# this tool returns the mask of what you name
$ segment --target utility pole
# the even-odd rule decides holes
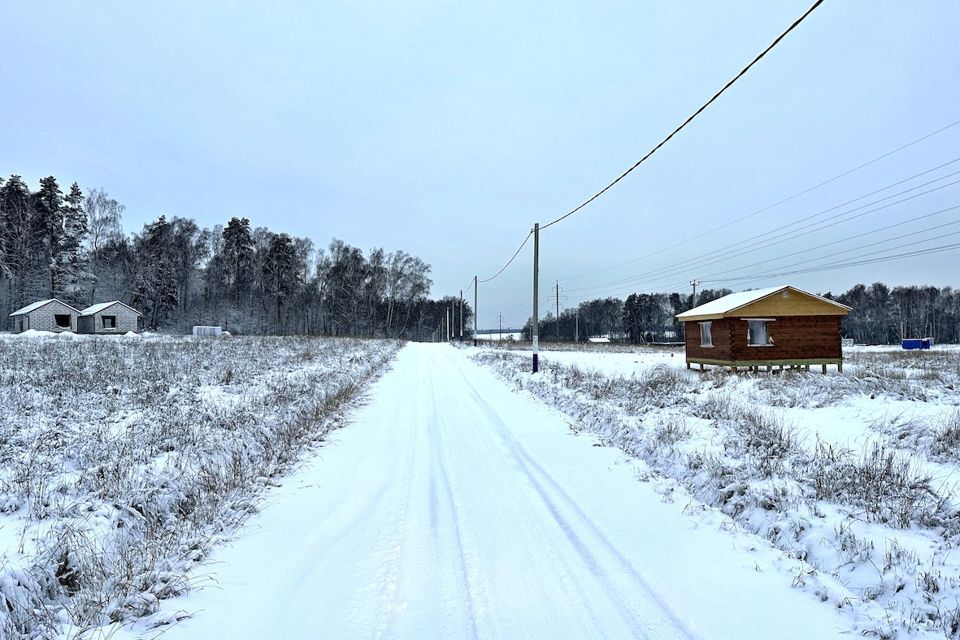
[[[463,294],[463,290],[460,290],[459,307],[459,340],[462,344],[463,340],[463,309],[464,303]]]
[[[452,334],[451,327],[451,305],[448,304],[446,311],[446,341],[449,342],[451,338]]]
[[[503,341],[502,340],[502,313],[500,313],[499,316],[499,327],[498,340],[498,344]]]
[[[478,278],[476,275],[474,278],[474,298],[475,302],[474,309],[473,332],[473,346],[477,347],[478,345]]]
[[[576,311],[575,332],[575,343],[579,343],[579,309],[578,307]]]
[[[557,279],[556,284],[556,340],[559,344],[560,338],[560,325],[559,302],[559,283]]]
[[[539,353],[538,308],[539,284],[539,223],[535,223],[533,230],[534,237],[533,260],[533,313],[531,326],[532,346],[533,355],[532,366],[532,372],[537,373],[539,369],[538,357]]]
[[[696,293],[697,287],[700,283],[700,281],[695,279],[690,281],[690,285],[691,285],[693,289],[692,302],[691,308],[696,306]]]

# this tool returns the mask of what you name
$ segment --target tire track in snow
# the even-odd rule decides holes
[[[392,526],[382,531],[379,548],[384,559],[384,563],[388,567],[380,593],[379,623],[374,634],[376,638],[389,638],[398,637],[395,631],[398,622],[397,617],[401,607],[397,600],[399,586],[401,581],[405,547],[410,521],[409,514],[414,497],[414,471],[421,431],[417,429],[403,430],[410,433],[408,448],[404,455],[392,454],[407,463],[399,466],[404,470],[402,481],[395,484],[406,487],[406,496],[402,507],[395,512]],[[420,406],[420,394],[413,393],[415,409]],[[414,415],[419,415],[420,411],[416,411]]]
[[[696,636],[679,618],[632,564],[607,537],[604,533],[542,466],[538,464],[512,435],[505,423],[490,404],[482,398],[471,381],[459,370],[460,376],[467,391],[484,414],[497,429],[504,442],[505,448],[518,464],[544,502],[546,507],[569,540],[572,546],[595,575],[606,578],[610,576],[600,568],[598,560],[575,531],[544,487],[544,483],[548,485],[563,504],[592,535],[605,551],[632,577],[634,582],[649,598],[650,604],[654,605],[680,636],[689,640],[695,640]],[[645,626],[649,626],[649,621],[638,620],[636,613],[627,607],[622,592],[617,589],[623,615],[638,621]],[[539,475],[543,482],[537,481]]]
[[[429,427],[433,443],[433,455],[435,466],[440,475],[440,485],[442,489],[446,510],[450,518],[450,525],[452,529],[452,541],[457,557],[466,609],[469,637],[474,640],[478,638],[474,599],[471,586],[471,578],[475,573],[465,559],[463,539],[460,528],[460,515],[456,505],[447,470],[445,459],[443,437],[439,420],[439,412],[435,411],[431,415],[431,423]],[[435,494],[433,493],[436,477],[435,473],[431,473],[431,513],[433,513]],[[438,406],[435,385],[431,376],[430,381],[430,394],[434,401],[434,407]]]
[[[580,578],[583,568],[577,564],[571,564],[568,556],[560,552],[560,547],[552,541],[545,542],[544,535],[552,535],[553,531],[544,529],[539,515],[543,503],[537,497],[515,491],[519,468],[515,460],[503,456],[502,446],[479,419],[482,414],[475,406],[476,400],[465,393],[461,386],[452,387],[458,396],[456,404],[458,424],[482,427],[464,429],[460,453],[463,460],[482,459],[485,463],[486,485],[495,498],[497,525],[496,530],[509,533],[511,551],[520,551],[517,567],[522,567],[539,582],[533,585],[535,597],[527,600],[535,607],[544,626],[556,625],[559,611],[578,611],[575,621],[581,637],[609,638],[607,616],[598,612],[586,586]],[[443,379],[456,379],[463,373],[454,365],[448,354],[443,354],[438,366],[452,369]],[[494,611],[494,622],[502,624],[504,620]],[[564,638],[573,631],[570,627],[562,628]],[[613,638],[624,638],[623,630],[613,634]],[[627,629],[634,626],[630,621],[624,620]],[[549,580],[556,580],[557,585],[551,585]]]
[[[634,636],[643,639],[650,639],[643,629],[648,626],[648,621],[644,620],[635,609],[626,603],[626,599],[618,589],[614,598],[610,591],[616,587],[610,583],[611,576],[600,568],[600,563],[566,518],[564,518],[557,506],[518,455],[514,447],[519,445],[507,443],[513,441],[499,432],[506,426],[493,420],[501,441],[497,454],[506,452],[506,456],[512,463],[513,469],[522,474],[533,491],[538,507],[543,509],[550,517],[561,536],[574,551],[582,564],[598,582],[603,584],[607,595],[607,602],[613,607],[613,612],[632,632]],[[573,577],[580,575],[575,566],[571,567],[562,554],[552,553],[557,565],[564,567],[564,572],[571,577],[572,587],[581,597],[580,605],[587,611],[596,625],[595,629],[605,637],[610,637],[604,630],[605,626],[604,622],[591,605],[589,597],[578,579]],[[487,403],[476,393],[472,393],[472,399],[485,414],[489,411]]]
[[[510,521],[498,510],[499,522],[504,529],[514,528],[518,537],[523,532],[525,542],[529,547],[549,556],[539,575],[550,576],[558,580],[561,589],[557,590],[567,601],[565,609],[584,612],[590,623],[583,625],[582,633],[591,637],[611,637],[606,628],[609,622],[592,604],[590,596],[580,578],[580,566],[572,566],[555,544],[543,544],[542,536],[546,531],[538,528],[535,535],[533,528],[538,522],[529,516],[543,506],[542,499],[536,498],[532,500],[527,496],[504,491],[498,502],[510,494],[514,503],[520,498],[530,506],[523,510],[522,521]],[[486,460],[496,462],[488,467],[491,489],[495,487],[494,478],[512,489],[515,485],[516,473],[522,469],[514,458],[503,456],[503,446],[494,441],[486,429],[470,429],[465,432],[465,440],[469,440],[469,448],[476,456],[476,451],[483,450]],[[472,411],[476,399],[467,397],[459,404],[461,423],[468,424],[470,419],[476,421],[476,413]],[[543,604],[538,603],[542,619],[552,621],[556,616],[556,612],[545,608]],[[629,627],[635,627],[635,621],[623,619]],[[623,633],[616,633],[613,638],[623,638]],[[513,504],[506,504],[507,508],[520,506]],[[509,466],[509,470],[504,469],[505,464]],[[518,540],[517,545],[523,546]]]

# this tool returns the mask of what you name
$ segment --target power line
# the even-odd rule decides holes
[[[739,257],[745,250],[753,250],[764,249],[844,223],[883,210],[960,183],[960,178],[943,185],[870,209],[851,215],[847,215],[864,208],[888,199],[889,197],[872,202],[831,217],[826,220],[810,224],[777,237],[771,238],[743,246],[737,251],[729,255],[721,256],[714,260],[700,265],[707,266]],[[901,195],[909,190],[905,191],[890,197]]]
[[[531,230],[525,237],[523,241],[516,251],[497,273],[490,277],[485,279],[479,279],[478,283],[486,283],[492,281],[504,272],[516,258],[522,250],[528,241],[533,232]]]
[[[834,257],[869,247],[894,241],[901,238],[892,238],[887,240],[870,243],[849,249],[835,252],[813,258],[800,261],[780,268],[790,268],[816,261]],[[960,231],[944,234],[883,249],[852,257],[847,259],[858,259],[885,252],[928,242],[932,242],[944,238],[960,235]],[[750,280],[756,277],[752,275],[747,276],[731,277],[724,280],[725,281]],[[921,231],[926,232],[958,223],[956,221]],[[710,282],[718,281],[715,277],[705,278],[705,281]],[[909,237],[922,232],[915,232],[902,237]]]
[[[739,255],[744,249],[765,248],[772,245],[772,239],[787,237],[791,239],[804,235],[796,232],[840,217],[902,195],[952,176],[959,175],[960,171],[951,173],[852,209],[831,216],[822,221],[762,240],[766,236],[785,230],[822,215],[931,172],[960,160],[959,158],[862,195],[858,197],[756,235],[707,252],[695,257],[649,271],[617,279],[603,284],[625,284],[647,276],[651,277],[694,267],[707,266]],[[912,196],[918,197],[955,184],[957,181]],[[898,204],[913,198],[905,198],[886,206]],[[719,256],[720,259],[704,262],[705,259]],[[881,207],[865,213],[870,213],[886,207]],[[853,216],[846,219],[851,219],[860,216]],[[770,243],[760,248],[765,243]]]
[[[893,250],[900,249],[950,237],[960,235],[960,230],[934,237],[895,246],[851,257],[844,260],[812,267],[744,276],[724,278],[709,277],[702,280],[703,283],[721,284],[737,282],[757,282],[789,275],[794,275],[835,270],[934,254],[960,249],[960,242],[896,254],[874,256]],[[813,261],[892,241],[900,238],[894,238],[818,257]],[[679,282],[654,288],[663,293],[678,291],[688,283]],[[908,234],[904,237],[930,231],[960,223],[960,221],[955,221]],[[786,269],[808,263],[812,260],[805,260],[781,268]],[[624,287],[619,287],[615,290],[620,291]]]
[[[891,229],[909,224],[954,210],[960,209],[960,205],[939,210],[875,229],[852,235],[842,239],[819,245],[817,248],[824,248]],[[897,237],[848,249],[838,253],[843,253],[874,245],[893,241],[898,239],[932,231],[949,226],[960,224],[960,220],[954,221],[908,233]],[[736,267],[728,270],[716,273],[712,277],[757,266],[764,263],[755,263],[750,265]],[[774,258],[780,260],[803,253],[807,253],[811,249],[803,249]]]
[[[788,269],[814,261],[832,257],[874,246],[885,244],[913,236],[934,231],[959,224],[960,219],[911,232],[901,236],[857,246],[832,253],[784,265],[777,268]],[[853,235],[821,246],[825,247],[884,231],[955,210],[960,209],[960,205],[955,205],[883,227]],[[757,275],[737,276],[731,276],[727,278],[718,277],[731,272],[742,271],[765,263],[755,263],[712,274],[703,278],[703,282],[730,282],[742,280],[755,280],[762,277]],[[960,232],[941,235],[916,242],[887,248],[880,251],[855,257],[860,258],[878,253],[897,249],[956,235]],[[600,289],[593,289],[595,295],[610,292],[620,292],[630,287],[627,283]],[[669,284],[655,284],[650,288],[659,289],[667,287],[680,287],[684,284],[678,282]],[[809,248],[781,256],[779,259],[808,252]]]
[[[581,210],[614,186],[638,167],[669,141],[717,99],[738,80],[743,76],[758,62],[804,20],[821,4],[823,0],[816,0],[811,6],[768,46],[689,117],[633,165],[602,189],[575,208],[539,228],[543,230],[565,219]]]
[[[743,240],[738,241],[695,257],[649,271],[590,286],[569,290],[572,292],[592,289],[597,286],[622,285],[674,274],[680,271],[708,266],[739,257],[747,250],[765,249],[872,213],[883,210],[960,183],[959,179],[903,198],[872,209],[862,210],[948,178],[958,175],[960,171],[953,172],[932,180],[839,213],[816,222],[790,230],[790,228],[879,192],[930,172],[926,171],[867,194]],[[776,234],[787,229],[784,233]]]
[[[946,125],[861,164],[773,203],[728,222],[669,246],[633,259],[601,269],[565,278],[567,281],[610,271],[668,251],[709,235],[767,211],[836,181],[915,145],[960,124],[960,120],[956,120]],[[905,181],[933,171],[946,165],[940,165],[910,178],[905,179]],[[951,164],[954,160],[945,164]]]
[[[739,280],[760,280],[783,276],[834,270],[841,268],[871,264],[945,252],[955,249],[960,248],[960,242],[903,253],[863,260],[855,259],[850,261],[833,263],[799,270],[763,274],[756,276],[745,276],[739,279],[733,278],[722,280],[718,282],[731,282]],[[904,246],[908,246],[920,243],[914,242]],[[946,234],[948,236],[957,234]]]

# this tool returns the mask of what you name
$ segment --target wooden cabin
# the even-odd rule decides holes
[[[142,314],[135,309],[119,301],[112,301],[93,305],[81,311],[78,320],[78,327],[79,333],[88,334],[124,334],[130,332],[136,332],[140,330]]]
[[[19,333],[30,330],[57,332],[76,332],[79,311],[73,307],[55,298],[36,302],[17,310],[9,315],[12,321],[12,328],[15,333]]]
[[[828,365],[834,365],[842,371],[840,319],[848,314],[851,308],[823,297],[789,286],[780,286],[731,294],[699,306],[675,316],[684,323],[687,368],[697,363],[701,369],[709,365],[751,370],[801,367],[808,370],[811,365],[820,365],[825,374]]]

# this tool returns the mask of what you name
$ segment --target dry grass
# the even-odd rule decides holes
[[[20,518],[27,533],[39,537],[27,564],[0,570],[0,636],[31,638],[54,632],[64,620],[81,630],[155,613],[160,600],[187,590],[186,570],[206,556],[207,550],[258,508],[258,494],[336,426],[344,408],[399,347],[391,342],[263,337],[204,341],[190,338],[122,339],[0,339],[0,408],[0,510]]]

